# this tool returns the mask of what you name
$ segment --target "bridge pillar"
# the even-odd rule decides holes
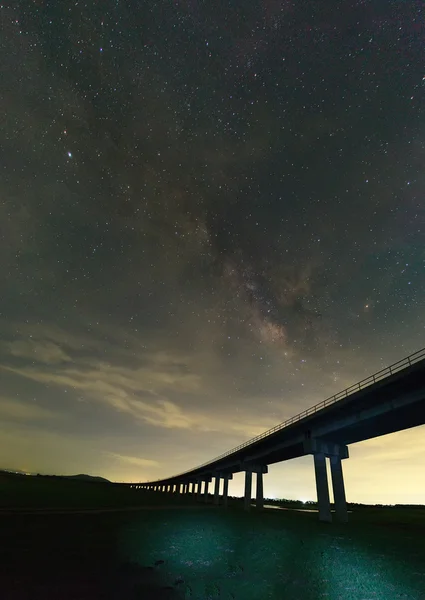
[[[256,508],[259,509],[263,509],[264,505],[263,488],[263,474],[260,470],[256,475]]]
[[[245,471],[245,479],[244,502],[244,509],[248,511],[250,510],[251,501],[252,485],[252,468],[248,467],[247,467]]]
[[[329,491],[326,467],[326,457],[330,457],[332,484],[334,496],[335,510],[337,520],[344,522],[348,522],[348,514],[347,510],[341,460],[349,457],[347,446],[342,445],[319,438],[309,438],[304,441],[304,452],[314,454],[314,459],[319,512],[319,520],[324,521],[331,522],[332,518],[330,507]]]
[[[202,480],[199,480],[198,478],[197,485],[197,495],[196,497],[197,501],[200,501],[201,495],[202,484]]]
[[[233,474],[224,473],[226,474],[222,474],[223,480],[223,499],[222,503],[224,507],[227,507],[228,503],[228,484],[229,480],[233,478]]]
[[[316,487],[318,500],[319,516],[319,521],[331,522],[332,518],[330,508],[330,502],[328,484],[326,466],[326,458],[324,452],[318,452],[314,454],[314,462],[316,482]]]
[[[266,465],[256,464],[249,464],[241,462],[241,470],[245,470],[245,484],[244,505],[244,509],[250,511],[252,488],[252,472],[257,474],[257,501],[259,492],[262,499],[263,493],[263,484],[262,475],[268,472],[268,468]],[[261,500],[261,508],[263,503]],[[259,474],[261,479],[258,479]]]
[[[228,487],[229,477],[225,476],[223,482],[223,506],[226,507],[227,507],[228,503]]]
[[[188,492],[188,483],[186,483],[184,484],[183,493],[186,495]]]
[[[204,502],[207,503],[208,503],[208,496],[209,480],[205,480],[204,487]]]
[[[215,479],[214,498],[214,504],[218,505],[219,504],[219,500],[220,482],[220,477],[219,475],[215,475]]]
[[[340,456],[331,456],[330,460],[331,466],[331,473],[333,490],[335,507],[335,512],[337,520],[341,522],[348,522],[348,516],[345,492],[341,458]]]

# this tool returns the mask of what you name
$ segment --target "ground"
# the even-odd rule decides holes
[[[152,494],[137,492],[140,507],[133,510],[111,510],[104,512],[76,512],[11,513],[5,505],[0,518],[1,547],[0,564],[1,598],[6,600],[37,599],[89,600],[98,599],[158,599],[311,600],[425,600],[425,509],[357,509],[352,512],[348,525],[319,523],[316,514],[272,509],[246,514],[237,503],[227,509],[197,503],[192,499],[176,499],[163,493],[156,505]]]

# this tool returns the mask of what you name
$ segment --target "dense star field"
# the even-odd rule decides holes
[[[188,469],[221,453],[383,367],[425,346],[424,310],[425,286],[425,81],[424,58],[425,27],[422,2],[253,1],[203,2],[199,0],[102,2],[24,0],[1,5],[1,65],[2,83],[0,322],[1,328],[0,467],[52,473],[88,472],[121,481],[151,480]],[[425,456],[423,427],[353,446],[344,464],[348,500],[370,502],[425,502],[421,478]],[[314,497],[313,461],[308,457],[272,467],[265,479],[265,496]],[[229,492],[240,492],[243,480],[235,477]]]

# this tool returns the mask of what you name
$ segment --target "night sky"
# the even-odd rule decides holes
[[[392,0],[350,2],[265,0],[214,2],[195,0],[104,0],[100,2],[23,0],[1,6],[0,353],[0,466],[42,473],[89,473],[120,481],[145,481],[171,475],[198,465],[390,364],[425,346],[425,17],[422,1]],[[425,440],[423,427],[349,447],[351,458],[344,463],[348,501],[425,503]],[[271,467],[265,479],[265,496],[315,498],[312,456]],[[230,494],[242,492],[242,474],[231,481]]]

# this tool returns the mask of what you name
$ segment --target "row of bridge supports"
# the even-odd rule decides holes
[[[314,465],[319,515],[319,520],[327,522],[332,521],[329,488],[327,475],[326,458],[330,460],[331,473],[336,519],[346,523],[348,517],[342,467],[342,460],[348,458],[348,447],[332,443],[315,438],[308,438],[303,442],[305,454],[312,454],[314,458]],[[176,483],[160,484],[140,484],[134,487],[170,493],[178,493],[195,495],[198,502],[203,498],[204,502],[208,502],[209,494],[209,483],[215,478],[213,498],[213,504],[227,506],[228,500],[228,482],[233,477],[232,473],[215,473],[210,476],[204,476],[195,480]],[[244,510],[250,510],[252,501],[252,475],[256,474],[256,508],[262,509],[264,505],[263,474],[268,473],[268,467],[264,465],[251,463],[242,463],[239,470],[245,471],[244,502]],[[223,480],[223,490],[220,496],[220,490],[221,480]]]

